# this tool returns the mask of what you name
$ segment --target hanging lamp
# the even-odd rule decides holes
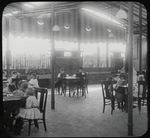
[[[123,6],[121,2],[120,7],[120,8],[116,15],[116,18],[121,19],[127,19],[127,13],[123,10]]]
[[[57,24],[57,6],[56,6],[55,19],[55,25],[52,29],[52,31],[60,31],[61,30],[59,26]]]
[[[112,38],[114,37],[114,33],[113,35],[112,30],[107,29],[107,30],[109,33],[109,37]],[[112,22],[112,15],[111,17],[111,24]],[[112,6],[111,8],[111,14],[112,12]],[[112,25],[111,26],[112,28]]]

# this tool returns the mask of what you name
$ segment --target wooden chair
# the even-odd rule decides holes
[[[119,107],[117,108],[122,109],[122,113],[123,111],[123,100],[121,103],[121,108],[120,107],[120,103],[118,102],[117,101],[117,97],[114,96],[113,91],[114,93],[113,86],[113,82],[111,81],[102,80],[101,82],[103,97],[103,114],[105,110],[105,106],[107,105],[111,105],[111,115],[113,112],[114,109],[115,111],[115,106],[119,105],[117,106]],[[109,86],[113,87],[112,88],[111,92],[109,92]]]
[[[42,123],[44,124],[44,128],[46,132],[47,131],[45,119],[45,113],[46,109],[47,97],[48,92],[47,88],[35,88],[35,95],[36,97],[39,101],[39,109],[42,115],[42,118],[38,119],[23,119],[26,121],[27,120],[29,123],[29,128],[28,135],[30,135],[31,124],[32,125],[34,125],[30,123],[33,121],[34,121],[35,128],[36,126],[38,130],[39,129],[39,125],[37,124]],[[39,121],[41,122],[38,122]]]
[[[114,107],[114,101],[113,90],[110,94],[108,88],[110,86],[112,86],[112,82],[111,81],[107,81],[103,80],[101,82],[102,89],[103,99],[103,114],[105,110],[105,106],[107,105],[111,105],[111,115],[113,113]]]
[[[147,100],[147,91],[146,86],[147,88],[146,81],[137,81],[138,85],[138,97],[134,97],[133,100],[136,101],[137,101],[139,113],[140,116],[141,114],[141,105],[144,105],[142,106],[147,105],[147,101],[146,104],[144,101]],[[140,86],[144,87],[143,88],[142,92],[140,92]],[[143,100],[143,104],[141,104],[142,100]],[[142,93],[142,95],[139,94]]]

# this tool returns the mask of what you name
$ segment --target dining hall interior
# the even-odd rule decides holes
[[[140,136],[145,135],[149,125],[148,94],[148,44],[148,11],[147,6],[139,2],[111,1],[89,1],[55,2],[49,1],[23,2],[4,3],[2,13],[2,44],[2,60],[3,82],[3,100],[2,104],[3,114],[3,123],[2,132],[6,132],[8,136],[23,137],[29,136],[38,137],[104,137],[108,137],[112,136],[117,137]],[[29,100],[34,100],[29,110]]]

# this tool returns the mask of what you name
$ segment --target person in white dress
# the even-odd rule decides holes
[[[27,98],[26,100],[26,104],[25,108],[20,108],[20,110],[18,116],[19,117],[29,119],[37,119],[41,118],[41,114],[39,110],[39,103],[35,96],[34,88],[30,88],[32,87],[26,89],[26,94]]]
[[[34,73],[32,74],[31,75],[31,79],[28,83],[29,86],[38,87],[39,87],[38,80],[37,81],[36,74]]]

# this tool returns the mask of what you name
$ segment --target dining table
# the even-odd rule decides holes
[[[72,83],[77,82],[81,80],[81,78],[80,77],[72,76],[67,76],[62,79],[66,82],[68,82],[69,90],[69,97],[71,97],[71,84],[74,84]]]
[[[14,124],[13,126],[13,118],[12,113],[15,109],[23,107],[25,103],[23,99],[18,97],[16,97],[12,94],[8,94],[4,93],[3,96],[3,106],[4,116],[4,120],[5,126],[9,127],[15,135],[20,135],[20,133],[16,128]]]

